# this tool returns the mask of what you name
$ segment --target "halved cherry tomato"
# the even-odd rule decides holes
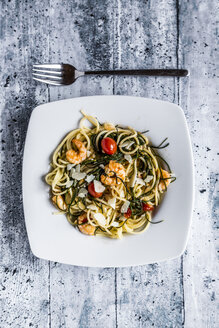
[[[103,138],[101,142],[101,147],[104,153],[109,154],[107,155],[112,155],[116,153],[117,149],[117,143],[112,138],[106,137],[107,138]]]
[[[154,210],[154,206],[151,205],[147,203],[143,203],[142,207],[143,209],[143,211],[153,211]]]
[[[82,224],[84,224],[88,222],[88,219],[86,217],[82,220]]]
[[[94,182],[91,182],[88,186],[88,191],[90,195],[96,198],[97,198],[101,197],[103,193],[101,191],[100,193],[96,192],[94,186]]]
[[[128,208],[127,212],[123,215],[127,218],[129,218],[131,216],[132,212],[131,208]]]

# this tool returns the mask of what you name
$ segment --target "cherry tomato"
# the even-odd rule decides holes
[[[101,142],[101,145],[103,152],[109,155],[111,155],[115,154],[117,150],[117,146],[116,142],[112,138],[106,137],[107,138],[103,138]]]
[[[129,218],[131,216],[132,212],[130,208],[128,208],[127,212],[123,215],[127,218]]]
[[[143,211],[153,211],[154,210],[154,206],[151,205],[147,203],[143,203],[142,208],[143,206]]]
[[[88,186],[88,191],[90,195],[96,198],[97,198],[101,197],[103,193],[102,192],[100,193],[96,192],[94,188],[94,182],[91,182]]]
[[[82,224],[84,224],[88,222],[88,219],[86,218],[84,218],[82,222]]]

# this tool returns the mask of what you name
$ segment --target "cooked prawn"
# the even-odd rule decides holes
[[[86,159],[87,151],[86,147],[85,147],[84,143],[79,140],[75,139],[72,139],[72,143],[75,145],[78,150],[78,152],[72,149],[68,150],[66,153],[66,157],[67,161],[73,164],[78,164],[82,162],[82,161]]]
[[[65,211],[67,208],[67,206],[62,196],[61,195],[57,195],[56,197],[56,195],[52,197],[52,200],[55,205],[57,205],[57,207],[61,210]]]
[[[101,175],[101,182],[107,185],[114,185],[121,184],[121,180],[120,179],[124,180],[125,178],[125,169],[123,165],[112,160],[111,160],[108,165],[105,166],[105,173],[108,175]]]
[[[89,224],[85,223],[88,221],[87,218],[87,214],[85,213],[81,215],[78,218],[78,227],[81,233],[89,235],[94,235],[95,229],[96,229],[95,226],[93,226]]]
[[[169,184],[170,184],[171,180],[172,179],[167,179],[170,178],[170,173],[163,169],[161,169],[162,177],[166,180],[161,181],[159,184],[160,191],[165,191]]]

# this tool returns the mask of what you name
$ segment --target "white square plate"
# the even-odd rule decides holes
[[[94,96],[69,99],[41,105],[34,109],[29,122],[24,152],[23,167],[23,195],[24,211],[27,231],[32,252],[38,257],[49,260],[75,265],[101,267],[114,267],[139,265],[161,261],[173,258],[182,254],[185,249],[191,220],[193,201],[193,163],[190,139],[184,113],[180,107],[171,103],[152,99],[123,96]],[[177,178],[175,182],[170,185],[162,203],[154,218],[156,220],[165,219],[162,223],[155,225],[151,224],[144,234],[136,235],[126,235],[121,241],[98,236],[94,237],[83,235],[70,225],[64,215],[52,215],[55,210],[49,198],[49,188],[43,180],[49,169],[50,157],[56,147],[65,135],[71,130],[76,128],[81,117],[80,109],[97,117],[102,122],[107,121],[119,124],[131,126],[139,131],[150,130],[148,135],[153,144],[157,145],[167,136],[171,145],[160,152],[169,163]]]

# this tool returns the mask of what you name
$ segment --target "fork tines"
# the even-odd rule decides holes
[[[35,68],[39,68],[52,69],[50,70],[55,69],[60,69],[60,70],[62,69],[62,65],[60,64],[34,64],[33,67]]]
[[[33,78],[34,80],[49,84],[58,85],[62,85],[62,65],[60,64],[34,64],[33,67],[33,74],[32,72]]]

